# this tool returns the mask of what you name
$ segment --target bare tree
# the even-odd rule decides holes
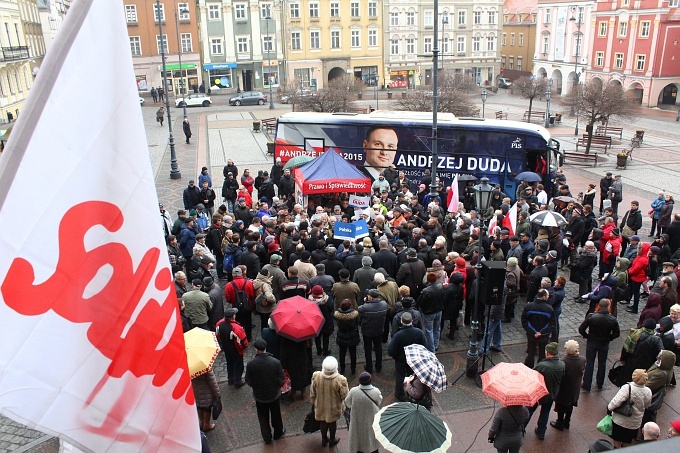
[[[439,78],[438,112],[445,112],[452,113],[459,117],[470,117],[478,115],[479,109],[473,102],[471,93],[476,86],[473,79],[458,75],[441,74]],[[433,104],[432,91],[424,90],[418,90],[408,93],[407,97],[397,100],[397,110],[410,111],[432,111]]]
[[[587,141],[585,153],[589,154],[594,128],[594,124],[598,122],[606,123],[613,117],[625,120],[630,120],[636,116],[638,106],[631,92],[625,91],[619,83],[610,83],[604,86],[600,79],[595,78],[580,86],[576,89],[572,89],[568,95],[563,98],[562,104],[572,109],[576,115],[585,120],[587,135]]]
[[[300,111],[324,112],[346,112],[356,107],[353,100],[356,92],[360,89],[360,82],[355,81],[353,77],[349,81],[348,77],[333,80],[328,83],[327,87],[319,91],[317,96],[301,97],[297,100]]]
[[[534,77],[532,78],[524,76],[516,80],[513,84],[513,88],[519,91],[520,96],[529,100],[529,108],[527,121],[531,123],[531,113],[534,99],[537,97],[541,98],[546,91],[548,86],[548,82],[546,78],[542,77]]]

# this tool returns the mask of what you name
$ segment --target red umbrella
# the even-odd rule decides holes
[[[279,301],[271,316],[277,333],[282,336],[298,342],[306,339],[315,338],[320,332],[325,320],[317,304],[300,296],[290,298]]]
[[[499,363],[481,376],[483,393],[493,398],[503,405],[508,406],[518,405],[531,406],[535,404],[544,396],[548,394],[543,377],[540,373],[527,367],[521,363]]]

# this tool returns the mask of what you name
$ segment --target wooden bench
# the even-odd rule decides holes
[[[608,147],[609,146],[605,143],[600,142],[593,140],[592,142],[591,140],[590,148],[603,149],[606,154]],[[577,152],[579,147],[584,147],[584,149],[587,145],[588,140],[582,138],[577,140],[576,147]]]
[[[546,113],[547,112],[543,111],[532,110],[531,112],[527,111],[524,112],[523,117],[523,121],[531,122],[531,118],[539,118],[542,122],[545,118]]]
[[[598,126],[596,130],[596,135],[603,135],[605,136],[610,134],[608,133],[616,134],[620,135],[619,136],[622,140],[623,128],[618,127],[604,126],[603,126]]]
[[[583,162],[588,163],[593,162],[593,167],[597,166],[598,157],[597,153],[589,154],[574,152],[564,152],[565,159],[576,161],[579,163]]]
[[[261,122],[267,133],[274,133],[276,130],[276,123],[277,119],[275,118],[266,118],[261,120]]]
[[[497,111],[495,112],[495,116],[497,120],[503,120],[503,119],[507,120],[508,116],[508,113],[501,110],[502,111]]]
[[[591,139],[591,144],[595,143],[599,144],[603,144],[607,146],[605,148],[605,154],[607,149],[607,148],[611,148],[612,144],[612,140],[611,136],[610,136],[593,135]],[[582,139],[578,139],[587,142],[588,138],[588,134],[583,134]]]
[[[361,114],[365,114],[369,113],[369,109],[367,108],[351,108],[349,112]]]

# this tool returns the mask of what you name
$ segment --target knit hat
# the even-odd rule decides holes
[[[643,327],[647,329],[654,330],[656,327],[656,322],[655,320],[651,318],[647,318],[643,323]]]
[[[328,356],[323,360],[322,365],[322,369],[325,374],[329,375],[337,372],[338,368],[338,364],[337,360],[333,357],[332,356]]]
[[[615,228],[611,231],[611,235],[618,236],[620,236],[620,232],[618,228]]]
[[[673,420],[675,421],[671,421],[670,424],[676,432],[680,433],[680,420]]]
[[[315,285],[312,289],[311,294],[316,297],[316,296],[321,297],[324,293],[323,288],[319,285]]]
[[[200,279],[197,278],[192,280],[192,285],[195,287],[201,287],[202,283],[201,279]]]
[[[647,372],[643,369],[637,369],[633,371],[632,378],[633,382],[638,385],[644,385],[646,384],[648,380],[648,376]]]
[[[558,347],[559,349],[558,343],[554,342],[552,342],[547,344],[545,348],[545,352],[551,355],[556,356],[558,353]]]
[[[268,253],[279,251],[280,249],[279,245],[274,242],[270,242],[267,247],[268,249]]]
[[[404,308],[409,308],[415,305],[415,300],[411,297],[407,297],[409,296],[405,297],[401,301],[403,309]]]
[[[460,257],[457,257],[455,261],[456,267],[463,268],[466,266],[466,261],[464,258]]]
[[[651,246],[649,250],[652,255],[659,255],[661,250],[658,246]]]
[[[360,374],[359,379],[359,383],[362,385],[370,385],[372,381],[372,377],[370,373],[369,373],[365,371]]]
[[[568,340],[565,344],[565,350],[567,355],[575,355],[575,356],[579,355],[580,350],[580,346],[578,342],[574,340]]]
[[[508,267],[515,267],[518,265],[518,261],[516,257],[510,257],[509,259],[508,257],[507,263]]]

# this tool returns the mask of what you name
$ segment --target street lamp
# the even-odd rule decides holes
[[[569,20],[572,22],[576,22],[577,28],[576,44],[575,55],[575,68],[574,89],[578,90],[579,86],[579,80],[580,76],[578,72],[578,62],[581,44],[581,36],[580,29],[582,24],[580,7],[572,6],[572,15]],[[578,137],[579,125],[579,115],[580,109],[578,104],[580,101],[578,92],[576,94],[577,98],[576,99],[577,104],[576,107],[576,122],[574,135]],[[573,14],[578,10],[578,20]]]
[[[178,47],[178,58],[180,74],[180,93],[182,96],[183,118],[186,119],[187,115],[185,97],[184,81],[181,56],[182,54],[182,44],[180,38],[179,27],[178,14],[175,9],[174,14],[176,25],[176,31]],[[183,8],[179,13],[184,14],[189,13],[189,9]],[[167,92],[166,94],[166,100],[167,98]]]
[[[273,45],[273,41],[271,39],[269,32],[269,22],[271,19],[270,15],[265,18],[266,24],[266,31],[268,39],[267,42],[268,43],[267,52],[269,71],[268,75],[269,91],[269,110],[274,109],[273,97],[272,90],[272,80],[271,73],[272,69],[271,64],[271,49]]]
[[[479,185],[474,186],[474,190],[476,205],[480,220],[480,227],[478,245],[478,253],[477,262],[475,266],[476,271],[475,294],[471,326],[471,334],[469,348],[467,355],[466,375],[470,378],[476,377],[478,369],[478,360],[479,356],[478,343],[479,321],[478,317],[480,286],[482,267],[481,261],[483,256],[482,238],[484,234],[486,226],[484,217],[489,205],[493,188],[489,183],[488,178],[482,178]]]
[[[168,92],[168,87],[166,63],[165,48],[168,41],[163,39],[162,22],[160,15],[161,7],[160,0],[156,0],[156,18],[158,21],[160,40],[160,53],[162,62],[163,80],[163,87],[165,94],[165,101],[167,114],[169,135],[169,142],[171,157],[171,165],[170,178],[174,180],[181,178],[181,174],[178,168],[172,126],[171,115]]]
[[[482,114],[482,118],[485,118],[485,105],[487,98],[488,95],[486,90],[484,88],[481,93],[481,97],[483,105]]]
[[[545,94],[546,100],[546,110],[545,127],[547,128],[549,127],[550,113],[550,102],[551,92],[550,87],[549,87]]]

